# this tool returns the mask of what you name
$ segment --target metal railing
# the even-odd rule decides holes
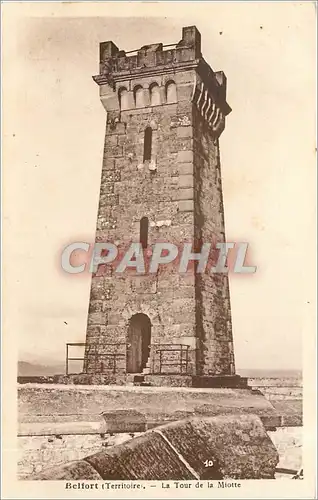
[[[127,356],[124,352],[118,352],[118,348],[127,344],[123,343],[107,343],[99,344],[77,343],[66,343],[66,375],[70,375],[70,361],[82,361],[83,363],[81,373],[113,373],[113,374],[117,373],[118,366],[118,362]],[[83,356],[70,357],[70,347],[85,347]]]
[[[159,344],[157,345],[153,345],[153,373],[166,374],[177,374],[184,375],[188,374],[189,362],[189,358],[190,346],[183,344]],[[158,372],[157,370],[158,362],[159,364]]]
[[[118,373],[119,369],[119,364],[121,364],[120,370],[125,372],[126,368],[121,361],[126,359],[126,343],[100,343],[96,344],[82,343],[66,343],[66,375],[78,373],[92,373],[96,374],[105,373]],[[152,374],[174,374],[185,375],[189,374],[189,370],[190,352],[193,352],[189,345],[168,343],[163,344],[151,344],[152,356]],[[71,372],[70,367],[70,362],[82,362],[81,370]],[[70,349],[82,347],[84,350],[83,355],[70,356]]]

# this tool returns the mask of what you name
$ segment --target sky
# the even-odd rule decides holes
[[[257,267],[256,275],[230,277],[230,285],[236,365],[240,368],[301,369],[302,363],[302,340],[313,334],[312,325],[314,292],[315,178],[315,14],[312,3],[205,3],[200,7],[165,4],[126,5],[125,9],[107,5],[97,7],[56,4],[19,6],[19,15],[7,5],[4,14],[4,120],[5,134],[3,187],[4,205],[4,313],[8,342],[15,343],[21,359],[40,363],[64,362],[66,342],[84,342],[90,287],[90,275],[67,275],[60,270],[59,257],[62,248],[72,241],[94,241],[106,115],[99,99],[99,90],[92,78],[98,71],[99,42],[112,39],[118,47],[127,51],[152,43],[174,44],[180,40],[183,26],[196,25],[201,33],[203,56],[215,71],[223,70],[227,76],[227,99],[232,109],[220,141],[227,241],[245,241],[249,243],[251,263]],[[183,17],[175,17],[178,8]]]

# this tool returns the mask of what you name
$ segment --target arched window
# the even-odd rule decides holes
[[[169,103],[173,103],[177,102],[177,95],[176,84],[172,81],[170,81],[166,83],[166,102]]]
[[[152,146],[152,129],[151,127],[147,127],[145,130],[144,137],[144,151],[143,160],[144,162],[147,161],[151,160]]]
[[[153,83],[150,87],[150,102],[151,106],[156,106],[161,104],[160,88],[159,87],[157,83]]]
[[[134,88],[134,94],[135,104],[136,108],[143,107],[145,106],[144,93],[144,89],[140,86],[138,86]]]
[[[126,88],[125,87],[121,87],[123,88],[120,88],[118,93],[119,99],[120,110],[125,110],[129,108],[128,97],[128,92]]]
[[[149,222],[147,217],[142,217],[142,219],[140,221],[140,242],[141,244],[143,249],[146,249],[148,245],[148,232]]]

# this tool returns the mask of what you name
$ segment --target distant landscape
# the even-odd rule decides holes
[[[49,376],[57,374],[61,374],[65,373],[65,364],[45,365],[34,363],[23,361],[18,361],[18,376]]]
[[[18,361],[18,376],[49,376],[57,374],[65,374],[65,363],[60,363],[52,364],[47,362],[46,364],[39,364],[34,362],[22,361]],[[237,373],[242,376],[252,378],[301,378],[302,375],[301,370],[282,370],[260,369],[255,369],[251,368],[249,369],[237,368]]]

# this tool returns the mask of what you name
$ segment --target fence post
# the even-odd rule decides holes
[[[68,375],[68,348],[69,344],[67,342],[66,347],[66,375]]]

